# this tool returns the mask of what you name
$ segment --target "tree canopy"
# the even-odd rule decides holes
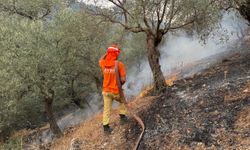
[[[95,9],[99,7],[97,6],[89,9],[89,13],[106,21],[113,23],[118,24],[128,31],[136,33],[142,32],[146,34],[145,39],[147,47],[147,51],[149,64],[152,71],[153,76],[154,80],[154,90],[160,92],[165,91],[166,85],[164,77],[159,62],[160,57],[160,53],[157,47],[161,42],[165,34],[171,31],[182,28],[189,27],[196,30],[200,33],[205,31],[207,35],[209,32],[209,27],[218,21],[220,15],[219,10],[220,12],[221,3],[220,1],[208,0],[187,0],[183,1],[179,0],[139,0],[135,1],[131,0],[107,0],[107,2],[113,5],[106,8]]]
[[[118,32],[122,33],[121,29],[109,23],[106,23],[98,19],[94,19],[82,9],[68,7],[68,3],[59,3],[56,1],[47,1],[45,2],[37,0],[38,1],[5,1],[0,3],[0,43],[1,47],[0,64],[1,68],[0,75],[1,92],[0,111],[0,128],[1,138],[6,138],[11,131],[23,128],[35,128],[49,121],[49,116],[45,114],[47,107],[44,107],[48,104],[52,110],[56,110],[56,112],[73,103],[84,109],[87,96],[91,93],[101,91],[102,77],[98,64],[98,60],[105,51],[108,44],[121,37],[114,35]],[[128,62],[134,58],[135,53],[130,53],[135,49],[129,44],[134,41],[124,42],[126,56],[122,58]],[[50,8],[50,13],[45,15],[45,11]],[[19,12],[20,11],[25,12],[26,16]],[[136,47],[141,50],[140,44]],[[48,6],[46,2],[51,2]],[[132,38],[137,38],[133,34]],[[137,39],[142,38],[138,35]]]

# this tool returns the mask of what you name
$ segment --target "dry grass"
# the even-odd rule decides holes
[[[245,108],[238,114],[236,123],[235,124],[235,129],[240,132],[240,131],[245,130],[250,130],[250,107],[246,107],[248,108]]]
[[[174,73],[172,74],[168,77],[167,78],[165,81],[168,87],[169,86],[170,87],[174,85],[174,81],[176,81],[178,76],[178,73]],[[145,97],[149,95],[150,91],[152,91],[153,87],[154,86],[150,86],[146,87],[141,91],[137,97],[137,98],[141,98]]]
[[[91,119],[86,121],[82,123],[77,127],[67,130],[64,136],[54,141],[51,149],[56,150],[62,150],[70,148],[73,139],[77,139],[81,141],[82,145],[81,146],[82,149],[117,149],[119,146],[119,149],[126,148],[121,146],[126,142],[126,140],[125,136],[126,132],[132,132],[131,129],[128,129],[128,125],[119,125],[118,113],[116,109],[115,108],[113,112],[112,112],[110,124],[113,129],[114,129],[111,135],[110,136],[106,136],[104,135],[101,122],[102,122],[102,114],[98,114]],[[137,109],[145,109],[145,107],[149,106],[152,101],[155,97],[148,97],[146,98],[136,99],[130,103],[129,104],[129,105],[133,110],[140,111]],[[131,146],[127,145],[126,147],[133,147],[133,143],[130,142]]]

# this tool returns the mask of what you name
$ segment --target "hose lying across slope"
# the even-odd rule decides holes
[[[143,122],[140,117],[135,114],[128,106],[127,104],[125,105],[129,113],[140,125],[142,129],[142,131],[136,142],[136,144],[133,149],[133,150],[137,150],[141,140],[143,136],[145,130],[145,126]]]
[[[128,112],[140,125],[142,129],[142,131],[136,142],[136,144],[133,149],[133,150],[137,150],[141,140],[145,131],[145,126],[141,118],[138,116],[131,110],[126,101],[125,96],[122,89],[121,81],[118,68],[118,61],[116,61],[115,64],[115,72],[116,76],[117,84],[119,88],[120,98],[121,96],[121,101],[123,101],[128,111]]]

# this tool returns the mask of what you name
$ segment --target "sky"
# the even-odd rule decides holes
[[[110,7],[114,5],[112,3],[107,1],[108,0],[78,0],[79,2],[83,2],[87,4],[91,4],[96,5],[102,7]]]

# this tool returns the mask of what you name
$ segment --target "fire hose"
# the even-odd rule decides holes
[[[141,118],[134,113],[130,108],[128,105],[128,103],[126,101],[125,96],[123,91],[120,77],[118,67],[118,61],[116,61],[115,64],[115,70],[117,85],[119,89],[120,96],[122,103],[123,101],[128,112],[138,123],[141,127],[142,130],[141,133],[136,142],[136,144],[133,149],[133,150],[137,150],[139,146],[141,140],[145,131],[145,126]]]

